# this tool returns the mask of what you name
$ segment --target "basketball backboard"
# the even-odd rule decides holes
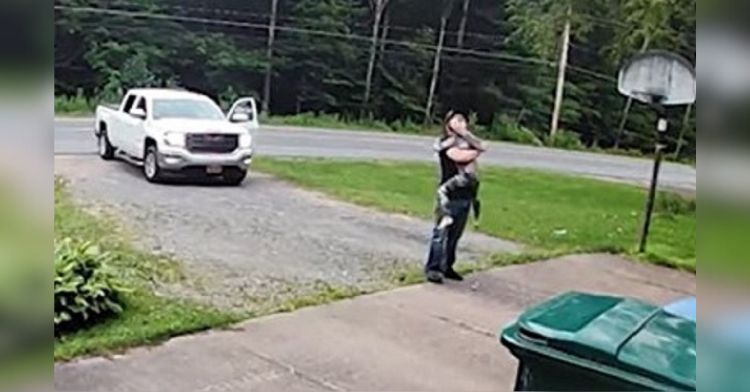
[[[696,80],[694,68],[687,60],[673,53],[664,51],[650,51],[635,56],[626,62],[621,69],[618,78],[618,89],[620,93],[645,103],[658,103],[664,105],[682,105],[694,103],[696,96]]]

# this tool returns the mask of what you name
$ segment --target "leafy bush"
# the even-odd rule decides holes
[[[83,91],[79,90],[75,96],[61,96],[55,97],[55,112],[59,114],[83,114],[92,112],[93,104],[84,96]]]
[[[553,139],[551,136],[545,136],[544,143],[546,146],[564,149],[569,150],[584,150],[585,147],[580,140],[579,136],[572,132],[559,130]]]
[[[398,120],[391,123],[390,127],[394,132],[399,133],[424,133],[426,132],[425,128],[421,125],[414,122],[410,119],[403,120]]]
[[[372,130],[379,131],[392,132],[393,130],[386,122],[372,118],[366,118],[362,119],[354,120],[341,119],[345,125],[351,125],[355,128],[360,128],[366,130]]]
[[[541,146],[542,143],[532,130],[528,129],[506,115],[500,115],[502,116],[497,116],[490,126],[485,128],[485,132],[489,138],[516,143],[531,145]]]
[[[73,331],[107,316],[122,312],[121,299],[121,294],[124,290],[119,284],[109,266],[112,259],[112,255],[87,242],[77,242],[67,238],[55,242],[55,259],[54,304],[55,308],[54,323],[55,334],[65,331]]]

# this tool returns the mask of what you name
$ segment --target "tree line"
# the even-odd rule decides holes
[[[652,111],[617,94],[616,72],[626,58],[649,49],[673,50],[695,63],[695,0],[271,0],[255,1],[221,0],[55,0],[55,44],[56,94],[70,96],[78,94],[97,100],[116,100],[124,89],[135,86],[175,86],[203,92],[224,103],[245,94],[257,96],[266,114],[332,113],[351,120],[367,118],[386,122],[435,123],[448,108],[472,112],[479,127],[489,136],[554,142],[554,137],[596,147],[634,149],[646,152],[653,148],[655,116]],[[669,109],[672,127],[666,142],[676,155],[693,157],[695,149],[695,107]]]

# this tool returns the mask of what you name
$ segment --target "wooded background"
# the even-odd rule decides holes
[[[487,137],[531,139],[536,143],[552,141],[554,104],[559,79],[564,81],[560,109],[558,138],[593,147],[652,151],[656,117],[651,109],[623,98],[616,89],[617,70],[625,59],[643,50],[659,49],[677,52],[695,64],[696,0],[181,0],[55,0],[55,80],[57,96],[81,96],[94,100],[116,101],[124,89],[136,86],[160,86],[181,87],[206,93],[225,104],[240,95],[256,95],[267,114],[328,113],[352,120],[365,118],[395,125],[435,123],[448,108],[474,112],[477,125]],[[669,152],[689,160],[695,153],[695,107],[670,108],[671,127],[667,139]],[[564,75],[559,70],[564,53],[567,60]]]

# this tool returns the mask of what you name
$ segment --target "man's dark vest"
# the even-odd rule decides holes
[[[458,165],[447,156],[447,148],[439,152],[440,171],[441,173],[440,183],[441,185],[454,176],[458,174]],[[456,189],[448,195],[449,199],[454,200],[473,200],[476,196],[476,188],[472,187],[465,188],[460,188]]]

